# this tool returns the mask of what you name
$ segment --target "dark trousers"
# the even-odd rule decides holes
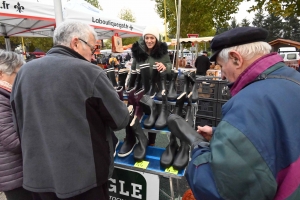
[[[33,198],[32,193],[26,190],[22,187],[20,187],[9,191],[5,191],[4,193],[6,197],[7,200],[32,200]]]
[[[76,196],[64,199],[62,200],[109,200],[108,187],[108,182],[107,182],[101,186],[99,186],[87,191]],[[47,193],[33,193],[33,200],[61,200],[61,199],[57,197],[55,193],[49,192],[45,192]]]

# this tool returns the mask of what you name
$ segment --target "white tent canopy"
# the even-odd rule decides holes
[[[0,11],[0,36],[19,36],[48,37],[53,35],[48,31],[53,32],[55,24],[54,11],[54,7],[48,4],[38,2],[34,2],[27,0],[11,0],[2,2],[6,6],[2,5]]]
[[[208,42],[209,42],[214,38],[212,37],[200,37],[196,38],[180,38],[179,42],[182,43],[189,43],[187,42],[193,43],[191,42],[195,43]],[[176,45],[177,41],[177,39],[172,39],[171,41],[171,45]]]
[[[122,38],[128,37],[141,36],[145,27],[145,26],[140,25],[130,22],[113,17],[112,17],[110,13],[102,11],[91,5],[85,1],[81,0],[72,0],[63,5],[63,16],[64,20],[77,20],[88,23],[95,28],[99,39],[106,39],[110,38],[117,33]]]

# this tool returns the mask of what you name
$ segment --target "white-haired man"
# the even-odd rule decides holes
[[[281,56],[276,53],[270,53],[272,47],[264,41],[267,37],[268,33],[265,29],[253,27],[240,27],[228,31],[214,37],[211,46],[213,53],[211,60],[216,61],[221,66],[222,76],[229,81],[232,98],[222,106],[222,120],[215,129],[208,126],[200,127],[195,131],[180,117],[172,115],[168,118],[168,124],[170,131],[180,139],[188,141],[192,148],[192,158],[186,172],[186,177],[196,199],[236,199],[240,200],[257,199],[274,199],[279,200],[288,199],[295,200],[300,199],[300,144],[300,124],[294,121],[299,118],[300,109],[299,105],[300,99],[300,74],[295,70],[286,66],[283,62]]]
[[[105,200],[109,199],[108,190],[108,180],[111,176],[113,171],[113,156],[114,152],[112,130],[118,130],[124,128],[129,122],[129,113],[127,107],[120,99],[103,70],[90,62],[95,50],[96,39],[96,33],[89,25],[76,21],[67,21],[60,24],[54,32],[53,41],[54,47],[48,51],[47,55],[42,58],[34,60],[26,64],[19,72],[14,85],[11,97],[11,103],[13,108],[17,130],[20,135],[23,155],[24,173],[23,187],[34,194],[36,199],[61,199],[72,198],[72,200],[89,199]]]

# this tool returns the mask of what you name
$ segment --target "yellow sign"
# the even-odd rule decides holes
[[[134,167],[143,168],[141,169],[146,169],[148,167],[149,163],[148,161],[139,161],[141,162],[136,162],[134,165]]]
[[[178,170],[174,169],[173,166],[169,166],[171,167],[165,169],[165,172],[171,173],[177,175],[178,174]]]

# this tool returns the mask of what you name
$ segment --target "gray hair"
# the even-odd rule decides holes
[[[24,64],[25,64],[25,62],[21,55],[18,54],[14,52],[8,51],[7,51],[0,49],[0,71],[8,75],[10,75],[14,72],[20,67]]]
[[[225,62],[227,62],[229,58],[229,52],[233,50],[234,50],[240,53],[244,60],[249,60],[255,56],[256,55],[263,54],[267,54],[271,52],[272,48],[267,42],[263,42],[261,41],[259,42],[255,42],[241,45],[227,48],[223,49],[219,54],[218,57],[224,61]]]
[[[69,48],[72,38],[77,37],[78,37],[86,41],[86,39],[87,41],[90,33],[92,33],[93,34],[95,39],[97,40],[97,35],[94,29],[89,25],[85,23],[78,21],[74,21],[68,20],[63,22],[55,29],[53,37],[53,41],[54,45],[61,45],[68,46]]]

